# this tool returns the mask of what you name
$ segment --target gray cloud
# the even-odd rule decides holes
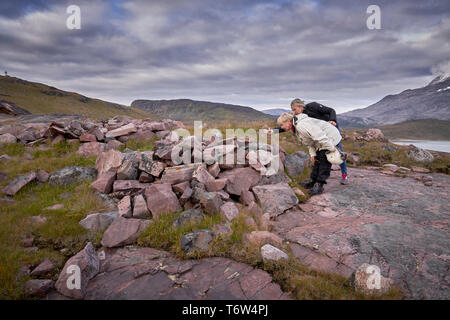
[[[340,112],[366,106],[389,94],[424,85],[431,80],[433,73],[448,65],[450,29],[450,6],[447,0],[429,2],[417,1],[378,1],[382,15],[382,30],[367,30],[366,25],[366,8],[372,1],[239,1],[235,0],[219,1],[194,0],[190,1],[77,1],[82,11],[82,30],[69,30],[65,28],[67,2],[34,2],[33,6],[21,2],[4,0],[0,8],[15,7],[0,14],[0,67],[7,69],[10,74],[92,96],[126,104],[137,98],[154,99],[189,98],[249,105],[262,109],[269,107],[285,107],[293,97],[321,101],[335,108]]]

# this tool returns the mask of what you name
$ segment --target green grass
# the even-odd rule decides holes
[[[390,163],[400,166],[410,168],[414,166],[429,168],[432,172],[449,173],[447,166],[450,162],[450,154],[437,152],[432,152],[436,155],[434,161],[429,163],[422,163],[411,160],[407,155],[408,147],[378,142],[353,142],[348,140],[343,142],[343,147],[345,152],[350,153],[355,152],[359,154],[358,156],[360,159],[359,163],[354,163],[350,160],[347,162],[352,166],[381,166]],[[396,151],[388,151],[382,148],[383,145],[389,145],[396,148]]]
[[[14,196],[14,202],[2,202],[0,218],[0,298],[24,298],[22,285],[27,278],[17,281],[16,276],[17,272],[22,265],[32,265],[38,263],[42,258],[47,257],[51,259],[60,270],[67,258],[58,251],[64,248],[68,249],[66,255],[72,256],[82,249],[88,240],[98,244],[100,239],[97,235],[89,236],[84,229],[79,226],[79,221],[85,217],[88,213],[104,211],[107,209],[100,199],[92,192],[88,182],[67,186],[51,186],[47,184],[34,183],[25,187]],[[30,253],[20,246],[20,240],[31,236],[35,238],[34,245],[41,249],[36,253]],[[40,215],[47,217],[47,222],[41,226],[32,223],[30,217]],[[64,204],[64,209],[52,211],[43,209],[58,203]],[[58,273],[56,272],[52,275],[56,278]]]
[[[142,246],[146,246],[171,251],[179,257],[186,257],[182,249],[180,243],[182,236],[195,230],[204,229],[211,229],[216,224],[221,223],[221,216],[218,214],[211,216],[206,215],[202,221],[194,223],[189,222],[178,228],[173,227],[173,223],[177,217],[182,213],[178,212],[179,213],[162,214],[142,233],[139,239],[138,244]]]
[[[278,283],[285,292],[289,292],[293,298],[300,299],[399,299],[403,296],[398,289],[394,288],[388,293],[380,297],[366,296],[356,293],[350,283],[349,279],[339,275],[325,272],[315,271],[303,265],[295,258],[287,245],[281,248],[290,255],[288,261],[272,262],[264,262],[261,256],[259,247],[245,242],[245,234],[255,230],[246,224],[246,218],[250,215],[244,211],[231,222],[231,235],[219,234],[210,245],[210,249],[205,252],[198,252],[192,256],[187,256],[180,247],[180,240],[183,235],[198,229],[212,229],[213,225],[221,222],[220,215],[206,217],[203,221],[193,224],[189,223],[179,228],[172,227],[173,222],[180,213],[160,215],[143,233],[138,240],[139,246],[148,246],[169,251],[182,259],[190,258],[219,257],[229,258],[264,270],[271,274],[274,282]]]
[[[94,157],[84,157],[76,154],[80,143],[69,143],[64,141],[44,149],[39,149],[39,147],[26,147],[18,143],[6,145],[0,145],[0,155],[7,154],[15,158],[10,161],[0,162],[0,172],[7,174],[10,179],[12,179],[21,174],[40,169],[52,173],[67,166],[94,166],[96,158]],[[27,152],[32,158],[28,161],[24,156]],[[0,186],[7,184],[7,181],[3,181]]]
[[[108,209],[98,196],[96,196],[89,186],[89,182],[78,183],[70,186],[55,186],[33,182],[22,189],[9,201],[0,200],[1,205],[0,214],[0,299],[17,299],[26,298],[23,291],[23,284],[29,277],[19,280],[15,277],[20,267],[24,265],[35,265],[44,258],[52,259],[57,268],[53,275],[54,281],[68,256],[74,255],[83,248],[87,241],[91,241],[95,244],[99,244],[100,234],[89,234],[79,226],[79,221],[89,213],[105,211]],[[6,145],[0,146],[0,154],[7,154],[14,157],[12,160],[0,163],[0,171],[6,173],[9,181],[18,175],[32,170],[43,169],[52,172],[69,165],[91,165],[95,164],[95,158],[82,158],[74,154],[79,146],[63,142],[52,146],[45,150],[41,150],[37,147],[28,148],[20,144]],[[39,251],[35,253],[29,252],[19,244],[23,238],[35,237],[34,246],[39,246]],[[47,217],[47,222],[41,226],[31,223],[31,217],[40,215]],[[43,209],[56,204],[64,204],[62,209],[53,211]],[[26,160],[22,157],[26,152],[33,156],[33,160]],[[64,248],[69,249],[64,255],[59,251]],[[2,186],[9,182],[3,181]]]

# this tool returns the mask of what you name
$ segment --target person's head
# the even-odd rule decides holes
[[[291,128],[291,123],[294,116],[294,114],[290,113],[282,113],[277,120],[277,124],[284,130],[289,131]]]
[[[300,114],[302,113],[304,109],[304,105],[305,105],[303,100],[296,98],[291,103],[291,109],[294,113],[295,114]]]

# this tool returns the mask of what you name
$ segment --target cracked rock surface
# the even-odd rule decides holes
[[[303,210],[292,210],[278,217],[273,223],[273,232],[289,242],[295,256],[313,269],[336,272],[348,277],[363,263],[379,265],[383,276],[391,278],[405,293],[408,299],[450,299],[450,238],[449,227],[450,205],[448,198],[450,191],[450,176],[443,174],[431,174],[435,183],[430,187],[417,180],[413,176],[404,178],[386,175],[376,171],[352,168],[350,172],[351,183],[346,186],[340,185],[340,172],[333,171],[323,194],[312,198],[305,204],[299,205]]]
[[[105,259],[101,261],[100,272],[93,278],[89,282],[84,299],[89,300],[146,299],[185,299],[189,300],[218,299],[238,300],[283,299],[290,299],[290,297],[280,289],[279,285],[274,283],[270,275],[266,272],[232,260],[218,257],[195,260],[180,260],[167,252],[150,248],[130,247],[115,249],[102,249],[105,253]],[[68,299],[53,291],[45,298],[50,300],[57,299]]]

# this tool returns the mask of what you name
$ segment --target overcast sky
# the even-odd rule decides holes
[[[437,73],[450,70],[450,0],[402,0],[358,0],[320,1],[280,0],[276,1],[230,0],[181,0],[41,1],[0,0],[0,67],[14,76],[51,85],[61,89],[128,105],[135,99],[164,99],[187,98],[252,106],[258,109],[277,107],[288,108],[291,100],[297,97],[310,101],[319,101],[342,112],[370,105],[386,95],[426,85]],[[67,7],[70,3],[81,7],[81,30],[70,30],[66,27]],[[366,7],[376,3],[381,9],[381,30],[368,30]]]

